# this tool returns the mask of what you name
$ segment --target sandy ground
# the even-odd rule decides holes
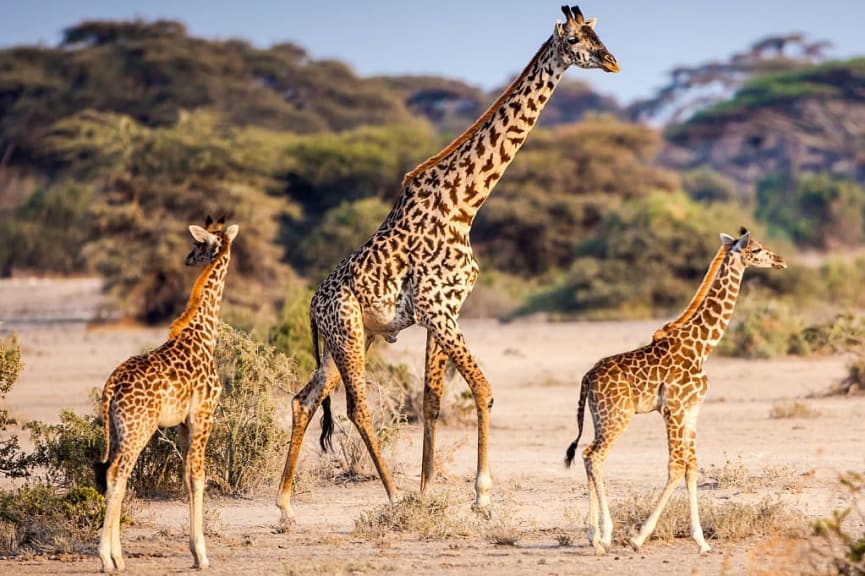
[[[380,539],[362,538],[353,531],[359,515],[387,501],[379,480],[319,486],[294,498],[297,525],[286,535],[275,530],[279,515],[270,493],[251,499],[206,499],[206,505],[218,509],[220,532],[208,538],[212,574],[458,574],[613,574],[738,574],[782,567],[789,559],[771,557],[772,535],[741,542],[710,540],[714,552],[700,557],[690,539],[667,543],[651,539],[639,553],[617,544],[607,556],[595,557],[581,526],[588,505],[583,467],[567,470],[561,465],[565,449],[573,439],[580,377],[598,358],[646,343],[661,321],[570,323],[521,322],[504,325],[489,320],[464,320],[465,336],[492,384],[495,397],[490,447],[495,509],[517,524],[521,538],[512,546],[494,545],[482,537],[427,540],[396,533]],[[769,494],[815,519],[840,505],[835,479],[840,471],[865,469],[865,398],[805,398],[810,393],[823,391],[844,375],[844,357],[747,361],[712,357],[706,366],[712,386],[699,418],[698,453],[701,468],[723,467],[730,460],[759,475],[768,468],[785,469],[790,487],[769,486],[746,491],[712,489],[711,482],[701,485],[702,497],[755,501]],[[6,404],[20,420],[56,421],[60,409],[89,410],[88,396],[125,357],[162,342],[168,329],[95,327],[80,320],[100,307],[93,281],[82,280],[51,287],[51,282],[0,281],[0,332],[18,332],[26,368]],[[185,534],[187,506],[180,501],[147,501],[122,536],[130,574],[184,573],[192,565]],[[610,498],[661,489],[666,477],[666,446],[662,420],[656,413],[636,417],[612,451],[606,470]],[[447,488],[464,495],[466,510],[471,503],[475,456],[474,425],[440,425],[438,447],[453,452],[447,464]],[[418,489],[422,428],[408,426],[387,458],[401,492]],[[0,560],[0,574],[67,574],[96,572],[99,560],[94,557],[76,560]],[[415,373],[422,374],[425,332],[412,328],[384,350],[390,359],[407,363]],[[774,404],[801,400],[820,412],[815,418],[775,419],[768,417]],[[314,424],[304,445],[303,461],[307,464],[317,458]],[[573,534],[573,545],[560,547],[557,538],[563,529]],[[69,301],[81,302],[83,311],[68,315]],[[465,385],[457,380],[447,393],[459,393]]]

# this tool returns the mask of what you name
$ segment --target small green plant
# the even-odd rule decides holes
[[[33,452],[28,456],[30,466],[41,471],[41,482],[47,486],[62,487],[92,487],[96,485],[91,464],[101,456],[104,442],[101,426],[93,416],[81,416],[69,410],[63,410],[60,415],[60,424],[47,424],[40,422],[30,422],[25,426],[29,429],[34,447]]]
[[[838,479],[846,494],[845,498],[849,505],[845,508],[833,511],[831,518],[824,518],[816,522],[813,527],[818,544],[811,547],[811,563],[824,564],[828,562],[832,573],[844,576],[865,576],[865,530],[856,535],[854,526],[858,525],[859,531],[865,521],[865,474],[854,472],[847,472]]]
[[[21,359],[20,348],[17,338],[14,334],[7,337],[0,338],[0,400],[4,399],[11,390],[18,378],[23,367]],[[0,475],[13,478],[26,477],[29,473],[26,456],[20,446],[17,435],[11,434],[0,441]],[[8,426],[16,423],[7,410],[0,407],[0,432],[6,432]]]

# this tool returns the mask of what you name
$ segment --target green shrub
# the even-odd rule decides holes
[[[635,199],[608,213],[593,231],[592,236],[577,247],[576,256],[569,271],[529,298],[515,314],[519,315],[540,312],[595,317],[644,317],[668,313],[681,308],[687,303],[698,286],[720,244],[720,232],[734,232],[749,220],[738,207],[728,204],[699,205],[682,193],[675,194],[657,193]],[[750,281],[757,275],[750,275],[746,282]]]
[[[756,216],[801,245],[828,248],[839,245],[853,246],[865,239],[865,191],[854,181],[823,174],[809,174],[793,177],[787,174],[776,173],[766,177],[757,184]]]
[[[91,487],[76,487],[62,493],[46,486],[35,485],[9,491],[0,492],[0,556],[20,554],[26,552],[41,554],[58,553],[85,553],[91,550],[104,518],[105,506],[103,497]]]
[[[790,353],[795,341],[801,347],[801,322],[790,306],[782,301],[765,298],[761,294],[744,291],[740,296],[730,324],[717,349],[718,355],[748,358],[771,358]]]
[[[208,477],[226,493],[248,493],[272,480],[281,470],[281,463],[288,441],[288,434],[277,419],[286,408],[285,395],[280,398],[280,391],[293,392],[297,387],[297,372],[293,360],[268,345],[255,341],[247,334],[221,322],[219,337],[215,354],[218,372],[224,388],[215,417],[216,422],[208,443],[207,455]]]
[[[0,400],[4,399],[11,390],[18,378],[23,367],[21,359],[20,348],[17,338],[14,334],[7,337],[0,337]],[[20,447],[17,435],[11,434],[0,441],[0,472],[3,476],[15,478],[27,476],[29,471],[26,456]],[[7,410],[0,407],[0,432],[6,432],[9,425],[16,423]]]
[[[345,201],[326,212],[318,226],[299,243],[296,260],[305,276],[314,284],[320,283],[341,260],[358,248],[376,231],[391,209],[391,203],[374,197],[350,201]]]
[[[96,487],[92,464],[101,457],[104,445],[101,422],[91,416],[81,416],[69,410],[63,410],[60,415],[60,424],[47,424],[39,422],[31,422],[27,424],[34,446],[33,452],[28,457],[32,468],[42,473],[41,482],[47,486],[60,487]]]
[[[307,375],[312,373],[316,367],[313,352],[315,343],[312,342],[309,312],[309,304],[314,291],[299,281],[288,283],[284,296],[284,303],[276,323],[269,328],[267,342],[279,351],[292,357],[296,363],[298,375]]]

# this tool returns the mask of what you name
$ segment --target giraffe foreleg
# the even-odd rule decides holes
[[[699,408],[699,403],[688,411],[685,421],[685,430],[684,435],[686,459],[685,472],[685,479],[688,493],[691,529],[691,536],[698,545],[700,554],[711,552],[711,547],[706,543],[699,515],[697,492],[697,476],[698,472],[696,452],[696,427]]]
[[[427,327],[441,348],[454,363],[461,375],[467,382],[472,392],[476,406],[478,431],[477,470],[475,483],[476,497],[473,509],[481,511],[488,509],[490,505],[492,484],[488,460],[488,445],[490,421],[490,412],[493,402],[490,384],[481,371],[474,357],[467,346],[462,333],[454,318],[441,316],[430,320]]]
[[[667,432],[669,457],[667,482],[655,507],[637,535],[630,540],[631,545],[635,550],[639,549],[652,534],[663,511],[676,487],[682,479],[685,473],[685,445],[683,441],[684,427],[684,413],[671,414],[665,407],[662,411],[665,420]]]
[[[367,448],[369,454],[384,486],[389,501],[393,504],[396,493],[395,487],[389,471],[384,462],[373,426],[366,399],[365,348],[364,339],[353,336],[359,332],[362,334],[362,330],[349,332],[352,336],[347,337],[339,350],[333,352],[333,358],[339,371],[345,386],[348,416],[358,431]]]
[[[421,479],[421,489],[422,493],[431,483],[435,472],[434,456],[435,452],[435,437],[436,427],[440,412],[443,387],[444,374],[447,361],[447,355],[437,343],[434,337],[428,332],[427,336],[425,370],[425,381],[423,399],[424,431]]]
[[[189,549],[193,556],[193,568],[206,569],[209,565],[204,534],[204,521],[203,498],[205,482],[205,455],[207,441],[213,425],[212,407],[202,408],[194,417],[190,416],[186,423],[186,433],[188,437],[188,447],[184,461],[184,483],[187,490],[189,505]]]

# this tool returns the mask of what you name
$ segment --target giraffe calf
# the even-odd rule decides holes
[[[605,553],[611,544],[612,522],[606,496],[603,469],[607,455],[613,443],[625,430],[634,414],[658,411],[665,421],[669,454],[667,483],[656,506],[636,537],[630,540],[634,549],[639,549],[651,534],[674,489],[682,478],[686,479],[691,521],[691,534],[702,554],[711,550],[703,535],[698,512],[696,486],[697,467],[696,450],[696,428],[699,411],[708,390],[708,378],[703,369],[704,361],[721,339],[731,317],[745,269],[749,266],[782,269],[787,267],[783,259],[763,247],[743,228],[738,239],[721,234],[722,246],[712,263],[703,284],[683,315],[656,332],[651,343],[638,349],[605,358],[597,362],[583,377],[578,408],[578,438],[567,448],[565,464],[571,466],[582,433],[585,408],[588,403],[596,435],[583,454],[590,498],[589,539],[598,554]]]
[[[223,230],[223,219],[215,223],[208,216],[205,229],[195,225],[188,227],[196,243],[186,259],[186,265],[206,264],[193,288],[186,310],[172,325],[168,341],[155,350],[128,359],[115,369],[104,386],[101,403],[105,434],[105,450],[101,462],[95,464],[97,482],[105,490],[106,510],[98,549],[103,572],[125,569],[120,540],[120,515],[128,478],[141,451],[159,426],[178,426],[178,443],[183,459],[183,478],[190,505],[190,546],[196,568],[208,568],[203,526],[204,457],[206,444],[213,425],[213,415],[221,393],[221,384],[217,375],[213,355],[216,342],[220,303],[230,259],[231,243],[238,233],[238,225],[233,225]]]

